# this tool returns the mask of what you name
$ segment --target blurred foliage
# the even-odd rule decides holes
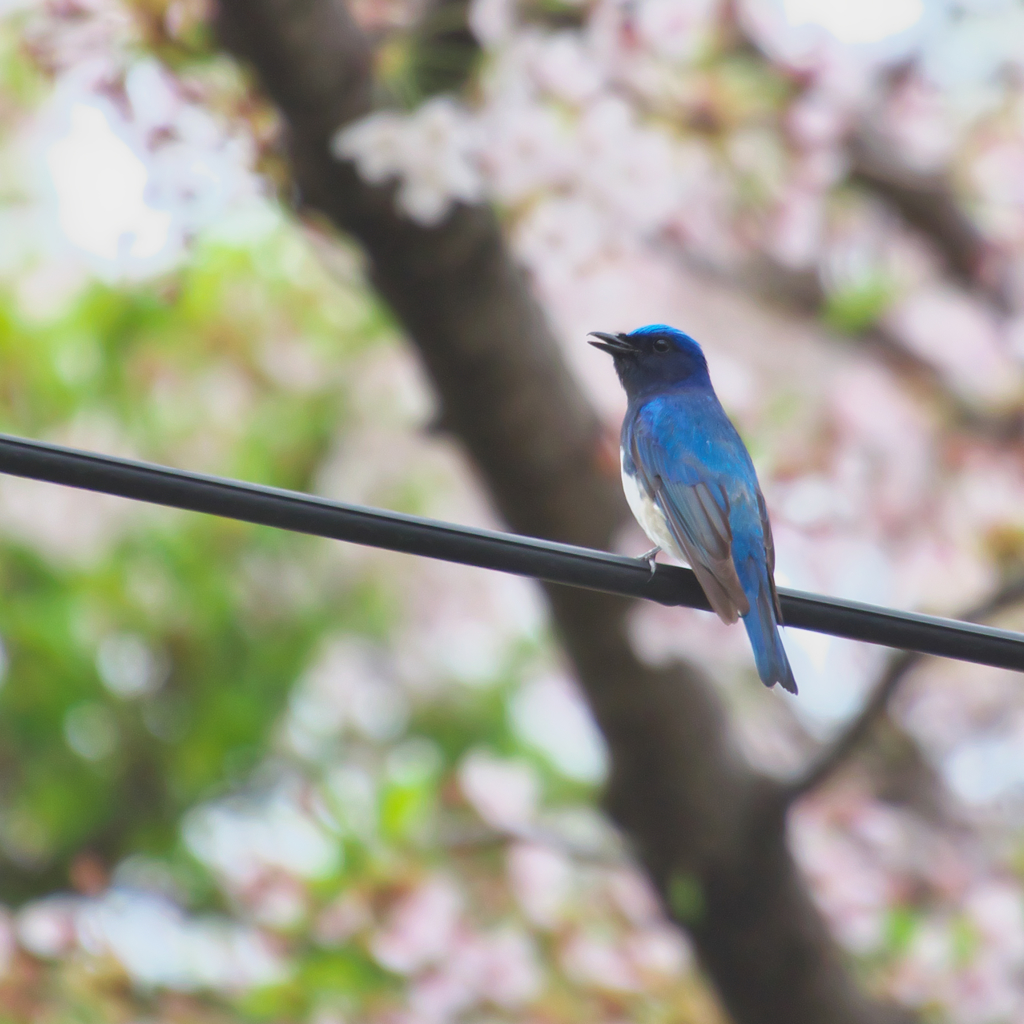
[[[422,24],[418,26],[411,48],[409,73],[420,99],[444,92],[456,92],[464,86],[479,59],[479,48],[468,24],[468,3],[464,0],[442,0],[430,7]]]
[[[881,275],[870,275],[827,294],[823,314],[824,322],[834,329],[847,334],[857,335],[871,328],[892,302],[895,290],[892,284]]]
[[[241,778],[260,760],[288,690],[327,626],[367,625],[358,587],[319,594],[316,602],[275,592],[274,575],[290,561],[309,564],[316,551],[310,540],[212,519],[131,509],[132,526],[104,552],[82,551],[70,566],[8,539],[0,552],[0,577],[6,598],[0,610],[8,673],[0,698],[0,756],[5,766],[0,841],[8,863],[0,876],[2,898],[19,901],[48,888],[63,877],[74,852],[91,848],[111,864],[131,849],[164,854],[175,846],[177,821],[184,808]],[[332,284],[284,227],[270,243],[257,246],[210,240],[198,243],[187,266],[154,284],[117,288],[93,282],[52,320],[26,320],[9,291],[0,304],[1,421],[5,430],[47,437],[66,424],[100,419],[121,442],[153,460],[195,464],[194,453],[219,472],[290,488],[306,489],[346,411],[343,360],[381,337],[388,326],[361,287]],[[159,678],[138,681],[139,696],[120,697],[102,680],[97,652],[126,638],[152,663],[133,669]],[[302,357],[334,368],[296,390],[283,389],[267,368],[271,344],[301,347]]]
[[[301,683],[329,643],[355,638],[386,659],[397,612],[387,583],[324,559],[324,542],[226,521],[76,494],[59,506],[82,520],[64,524],[31,513],[46,507],[50,485],[5,481],[0,506],[8,526],[0,543],[0,624],[5,670],[0,694],[0,900],[15,907],[66,889],[98,896],[111,878],[170,894],[192,914],[217,913],[261,921],[261,887],[281,885],[298,900],[299,911],[261,923],[290,965],[284,978],[216,995],[139,985],[112,956],[38,958],[18,949],[0,988],[0,1019],[13,1022],[158,1020],[168,1022],[333,1020],[330,1014],[386,1015],[403,1002],[409,979],[382,966],[372,944],[394,908],[433,878],[453,871],[467,897],[466,941],[488,942],[495,922],[523,922],[505,875],[509,838],[479,824],[458,789],[457,775],[468,754],[484,748],[533,774],[554,806],[581,807],[593,801],[593,786],[568,779],[513,729],[511,703],[520,679],[546,657],[536,641],[515,642],[486,686],[455,685],[415,703],[404,728],[383,740],[347,733],[304,760],[280,740]],[[342,249],[340,274],[327,274],[299,227],[275,220],[197,239],[183,267],[145,285],[88,283],[60,309],[28,312],[16,286],[0,296],[0,426],[7,431],[100,448],[306,491],[333,449],[361,424],[354,400],[361,360],[392,345],[392,328]],[[251,890],[196,853],[187,824],[203,806],[256,806],[284,778],[298,779],[335,845],[334,866],[307,878],[271,872]],[[542,949],[545,1020],[564,1023],[619,1014],[651,1023],[716,1019],[701,982],[674,969],[648,989],[602,991],[555,968],[557,945],[581,928],[628,935],[635,925],[601,895],[580,903]],[[598,891],[622,866],[615,860],[587,874]],[[396,490],[397,503],[418,507],[422,483]],[[336,935],[330,922],[358,907],[355,923]],[[339,772],[367,786],[354,794],[336,779]]]
[[[501,1014],[543,998],[544,1020],[568,1022],[614,1015],[652,1022],[716,1020],[704,986],[686,970],[678,937],[666,934],[648,895],[624,912],[609,894],[624,869],[618,855],[581,872],[555,931],[528,921],[509,886],[512,839],[479,819],[460,788],[459,772],[481,750],[549,805],[591,821],[594,786],[568,777],[512,726],[521,679],[550,662],[547,637],[515,638],[475,686],[454,683],[421,695],[381,734],[334,726],[325,735],[301,733],[311,683],[334,644],[367,652],[392,674],[401,583],[334,554],[325,541],[5,478],[0,484],[0,1021],[321,1021],[392,1014],[438,969],[389,969],[376,947],[404,904],[432,885],[455,885],[463,902],[451,938],[468,961],[489,956]],[[394,348],[394,328],[364,282],[357,258],[316,227],[288,220],[262,199],[191,239],[178,268],[142,282],[107,282],[44,256],[29,258],[0,276],[0,430],[299,490],[315,490],[330,460],[367,429],[367,417],[390,415],[362,392],[367,370]],[[242,118],[257,145],[256,161],[274,167],[276,123],[241,77],[208,52],[209,33],[200,20],[167,35],[168,4],[137,5],[142,42],[230,118]],[[267,811],[283,791],[311,810],[298,826],[332,851],[311,870],[265,865],[246,875],[245,825]],[[12,84],[3,100],[21,115],[46,96],[45,63],[0,36],[0,81]],[[440,44],[414,42],[404,74],[418,96],[469,73]],[[583,935],[599,935],[593,956],[625,955],[609,943],[637,944],[625,981],[608,985],[561,962]],[[139,981],[151,928],[166,930],[157,942],[221,981]],[[420,512],[431,503],[437,474],[385,466],[387,504]],[[244,951],[232,954],[229,927],[253,929],[271,959],[287,965],[260,973]],[[223,856],[209,823],[225,813],[242,848]],[[125,915],[105,940],[100,918],[115,905]],[[466,42],[463,6],[454,30],[458,48]],[[500,995],[501,969],[521,994]],[[430,31],[453,29],[439,14]]]

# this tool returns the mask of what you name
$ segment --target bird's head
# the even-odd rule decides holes
[[[707,364],[703,352],[696,341],[677,329],[661,324],[655,324],[640,328],[630,333],[591,332],[589,343],[612,355],[617,373],[629,398],[689,383],[700,384],[709,383]]]

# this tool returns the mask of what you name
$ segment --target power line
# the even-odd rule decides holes
[[[267,526],[495,570],[551,582],[710,611],[710,607],[691,569],[659,564],[653,577],[646,563],[619,555],[507,533],[471,528],[393,512],[335,502],[296,492],[197,473],[0,434],[0,472]],[[1024,671],[1024,634],[947,619],[905,612],[780,588],[779,592],[786,625],[886,646]]]

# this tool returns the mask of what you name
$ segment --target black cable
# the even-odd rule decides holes
[[[460,563],[568,585],[706,610],[711,609],[691,569],[659,564],[653,577],[646,563],[623,556],[511,534],[453,525],[410,515],[338,503],[305,494],[82,451],[51,444],[0,434],[0,472],[314,535]],[[786,625],[897,648],[1024,671],[1024,634],[941,618],[898,611],[781,588],[779,592]]]

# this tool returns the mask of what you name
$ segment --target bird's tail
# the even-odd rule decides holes
[[[766,577],[759,582],[756,600],[752,602],[751,610],[743,619],[753,651],[758,673],[763,683],[769,687],[778,682],[789,692],[797,694],[797,685],[778,630],[771,584]]]

